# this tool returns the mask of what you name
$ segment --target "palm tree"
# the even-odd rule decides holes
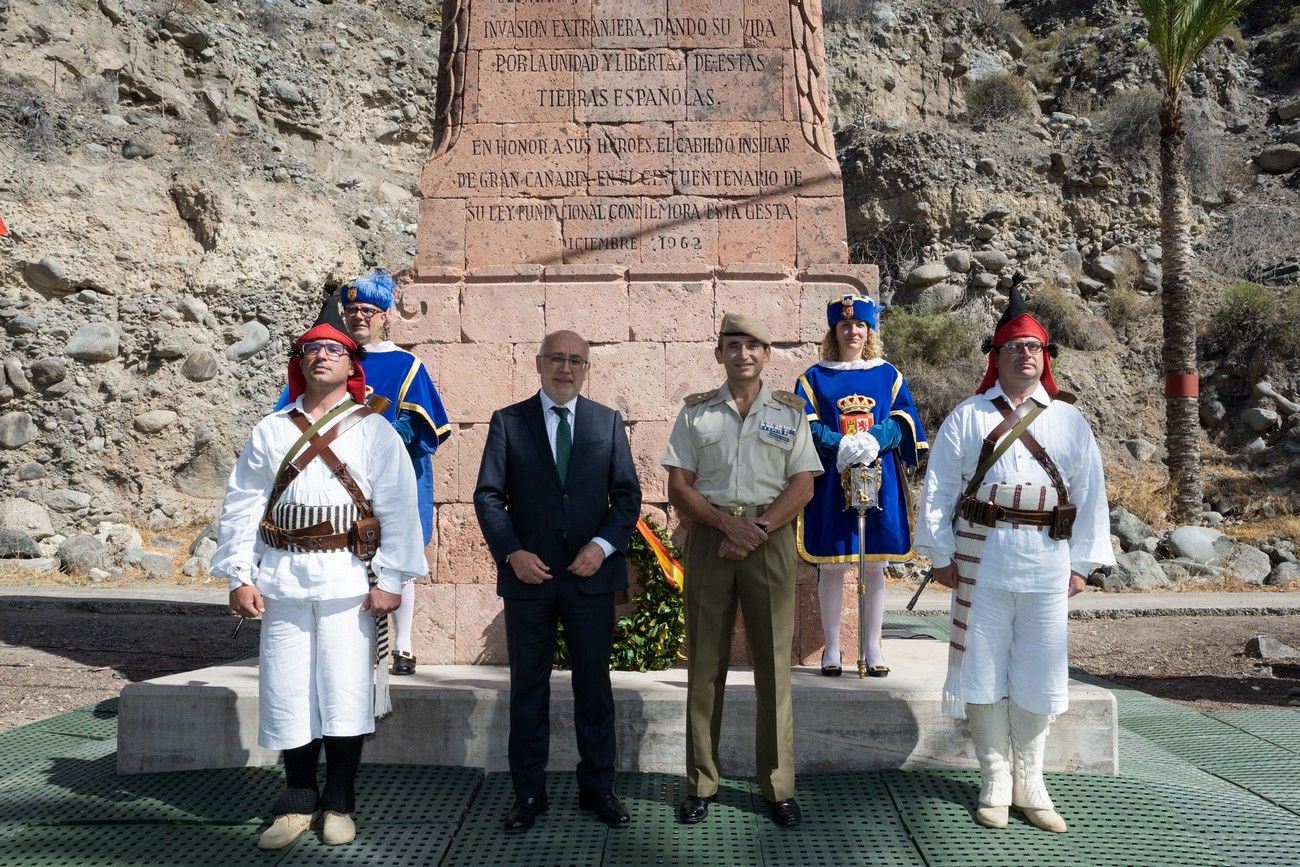
[[[1165,80],[1160,113],[1161,216],[1163,351],[1163,364],[1165,372],[1167,463],[1175,491],[1174,518],[1189,521],[1202,513],[1202,495],[1195,311],[1189,277],[1191,250],[1184,144],[1186,135],[1182,109],[1182,87],[1185,74],[1200,54],[1245,8],[1249,0],[1135,0],[1149,25],[1150,38]]]

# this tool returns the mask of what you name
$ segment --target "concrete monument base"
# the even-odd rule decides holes
[[[883,649],[893,670],[887,678],[859,680],[849,666],[840,679],[824,678],[815,667],[793,669],[797,771],[810,773],[883,768],[963,768],[976,766],[965,724],[941,715],[940,694],[947,653],[947,644],[925,639],[887,640]],[[119,703],[118,770],[119,774],[275,764],[279,754],[257,747],[258,672],[255,660],[179,674],[125,686]],[[367,762],[460,765],[507,771],[509,670],[500,666],[422,666],[414,677],[393,679],[394,714],[381,722],[377,736],[365,746]],[[684,668],[652,673],[614,672],[612,678],[617,711],[619,766],[623,770],[678,773],[683,772],[686,684]],[[1047,744],[1046,770],[1113,774],[1117,772],[1117,718],[1115,697],[1102,688],[1070,681],[1070,710],[1055,721]],[[729,776],[754,775],[754,692],[750,670],[735,668],[729,675],[721,748],[722,771]],[[567,671],[552,675],[551,770],[573,769],[578,761],[573,735],[572,695]]]

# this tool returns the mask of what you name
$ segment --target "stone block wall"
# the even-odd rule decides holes
[[[783,265],[737,264],[724,267],[685,263],[678,265],[519,265],[472,270],[422,267],[404,287],[390,325],[392,338],[422,358],[438,388],[455,430],[435,455],[435,494],[438,510],[434,539],[427,552],[431,575],[419,588],[414,650],[423,663],[505,663],[504,632],[500,601],[495,594],[495,571],[475,518],[472,499],[489,419],[495,410],[536,393],[540,384],[534,360],[543,333],[563,328],[576,330],[593,343],[585,396],[618,409],[624,417],[643,492],[644,512],[680,534],[679,521],[666,502],[666,473],[659,465],[672,424],[686,395],[718,387],[724,375],[713,354],[718,327],[725,312],[742,311],[760,316],[772,331],[775,345],[763,379],[775,388],[791,389],[797,376],[817,359],[829,299],[850,292],[876,295],[878,275],[874,266],[831,265],[801,269]],[[801,562],[798,589],[797,657],[815,662],[822,643],[815,570]],[[856,599],[846,588],[844,647],[855,646]],[[738,630],[732,660],[742,664],[749,660],[742,629]]]

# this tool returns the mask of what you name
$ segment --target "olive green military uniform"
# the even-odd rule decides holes
[[[757,701],[756,756],[759,781],[766,800],[774,802],[793,797],[795,780],[790,676],[795,610],[795,546],[792,521],[771,532],[767,541],[739,562],[721,558],[717,553],[725,534],[708,526],[692,525],[685,548],[685,605],[688,666],[687,795],[713,796],[719,785],[718,752],[724,692],[738,601],[743,613],[753,667]],[[822,465],[814,447],[802,397],[763,385],[747,416],[742,419],[728,387],[688,397],[677,419],[662,464],[696,473],[695,489],[723,511],[756,517],[782,492],[791,476],[801,472],[822,473]]]

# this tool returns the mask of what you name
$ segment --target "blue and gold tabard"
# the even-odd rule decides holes
[[[850,366],[816,364],[797,380],[795,391],[805,399],[807,416],[816,435],[819,424],[841,434],[862,433],[889,417],[900,427],[901,440],[897,448],[881,454],[882,483],[879,509],[867,513],[865,549],[869,561],[901,561],[913,557],[910,506],[901,461],[916,467],[920,452],[928,448],[919,413],[901,373],[890,364],[878,359]],[[818,450],[826,471],[815,479],[813,498],[797,518],[796,537],[798,552],[806,561],[820,564],[857,562],[858,551],[857,512],[847,510],[833,450]]]

